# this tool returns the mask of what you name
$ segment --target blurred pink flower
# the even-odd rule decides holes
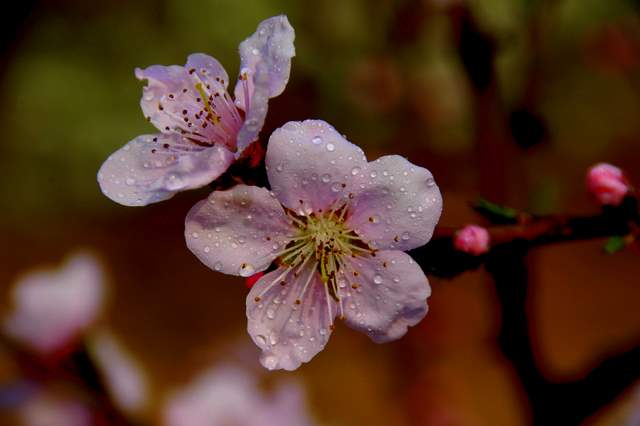
[[[605,205],[619,205],[623,200],[629,191],[629,187],[622,170],[615,166],[605,163],[600,163],[591,167],[588,171],[586,179],[588,191],[593,194],[600,204]]]
[[[89,351],[106,385],[108,391],[116,405],[128,415],[138,415],[146,409],[149,398],[149,383],[145,372],[134,358],[109,331],[99,330],[89,336]]]
[[[201,53],[189,55],[185,66],[168,66],[154,65],[144,69],[135,69],[136,77],[141,80],[146,79],[149,84],[144,88],[141,104],[145,117],[161,131],[157,134],[138,136],[107,159],[98,173],[98,180],[104,194],[115,202],[129,206],[139,206],[170,199],[176,192],[205,186],[224,173],[233,161],[258,135],[264,123],[269,99],[282,93],[288,81],[292,57],[296,54],[293,43],[295,34],[285,15],[280,15],[261,22],[256,32],[240,44],[241,67],[233,101],[227,91],[228,74],[216,59]]]
[[[70,399],[65,399],[50,392],[44,391],[39,391],[31,397],[20,409],[19,416],[21,420],[21,424],[25,426],[89,426],[94,425],[92,413],[87,406],[78,401]]]
[[[490,236],[488,231],[483,227],[475,225],[468,225],[456,232],[454,239],[454,246],[457,250],[474,255],[480,255],[488,252],[490,243]]]
[[[422,270],[404,251],[424,245],[430,239],[442,209],[441,195],[430,172],[409,162],[400,156],[386,156],[369,163],[362,150],[349,142],[325,121],[289,122],[271,135],[266,154],[267,173],[273,192],[263,188],[240,185],[226,191],[215,192],[194,206],[187,216],[185,234],[188,246],[201,261],[216,271],[247,277],[265,269],[275,260],[279,268],[262,277],[252,288],[247,298],[248,330],[254,341],[262,350],[261,362],[266,368],[292,370],[307,362],[323,349],[333,329],[334,318],[338,315],[350,326],[367,334],[377,343],[398,339],[426,315],[430,287]]]
[[[305,398],[303,389],[295,382],[290,381],[279,385],[271,395],[265,395],[254,376],[245,371],[233,366],[221,366],[205,372],[185,388],[175,393],[168,398],[163,414],[165,426],[200,426],[223,425],[262,426],[310,426],[312,422],[305,408]]]
[[[21,278],[12,290],[13,310],[3,322],[3,329],[6,334],[42,354],[50,355],[67,345],[93,324],[103,307],[105,299],[105,286],[102,268],[94,257],[85,253],[72,255],[59,269],[35,271]]]

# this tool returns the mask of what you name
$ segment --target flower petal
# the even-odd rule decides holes
[[[71,257],[57,270],[36,270],[21,278],[12,291],[14,310],[3,320],[2,327],[4,333],[42,354],[50,354],[63,347],[92,325],[102,310],[106,296],[106,291],[102,267],[94,257],[87,253],[79,253]]]
[[[379,251],[375,257],[345,258],[346,268],[339,276],[339,286],[344,308],[345,321],[351,327],[367,334],[375,342],[382,343],[401,338],[407,331],[408,327],[419,323],[428,311],[426,300],[430,294],[430,288],[426,277],[421,269],[410,256],[400,251]]]
[[[275,131],[270,138],[265,159],[268,177],[273,191],[283,205],[301,214],[308,214],[313,211],[326,210],[332,207],[339,207],[338,200],[345,200],[350,193],[356,192],[363,180],[362,173],[367,164],[365,155],[361,149],[348,141],[326,122],[318,120],[307,120],[303,122],[290,122]]]
[[[268,18],[260,23],[255,33],[240,44],[239,49],[241,60],[241,74],[246,73],[249,77],[255,76],[257,64],[262,63],[266,65],[265,71],[268,75],[267,86],[267,96],[271,98],[280,95],[286,86],[290,74],[291,60],[295,55],[295,49],[294,45],[295,33],[286,16],[281,15]],[[239,107],[244,107],[244,92],[242,87],[236,86],[235,95]],[[250,77],[249,95],[253,94],[253,86]]]
[[[432,175],[427,169],[414,165],[402,157],[395,155],[382,157],[368,164],[366,186],[356,194],[351,203],[351,214],[346,223],[374,247],[384,249],[408,250],[424,245],[430,240],[442,210],[442,197]]]
[[[331,333],[333,321],[336,315],[336,303],[327,293],[315,268],[304,268],[297,277],[288,268],[281,267],[265,275],[251,290],[247,297],[248,331],[254,341],[262,349],[261,362],[265,368],[272,370],[276,369],[295,370],[303,363],[309,361],[324,348]]]
[[[291,64],[291,59],[295,54],[294,41],[295,33],[286,16],[280,15],[268,19],[260,23],[256,32],[250,37],[242,42],[239,47],[241,62],[240,76],[235,88],[236,107],[246,110],[246,120],[238,135],[238,148],[240,152],[256,138],[264,123],[269,99],[281,94],[289,79]]]
[[[139,136],[109,157],[103,164],[98,173],[98,181],[103,193],[115,202],[128,206],[142,206],[168,199],[180,191],[202,187],[210,183],[228,169],[234,158],[233,154],[223,146],[215,146],[206,148],[200,147],[176,135],[155,134]]]
[[[188,247],[203,263],[214,270],[233,275],[249,276],[268,267],[287,244],[295,230],[290,224],[282,207],[269,191],[263,188],[243,185],[238,185],[229,190],[212,192],[207,199],[196,204],[187,215],[185,226],[185,236]]]

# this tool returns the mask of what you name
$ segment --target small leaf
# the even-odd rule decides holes
[[[473,206],[474,210],[478,213],[483,216],[491,222],[497,224],[510,224],[517,223],[517,219],[518,213],[515,209],[500,205],[483,198],[479,198]]]
[[[626,245],[626,240],[624,236],[611,236],[607,241],[604,246],[604,250],[609,254],[614,254],[622,250]]]

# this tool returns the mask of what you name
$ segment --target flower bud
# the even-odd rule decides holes
[[[454,239],[454,246],[457,250],[474,255],[480,255],[488,252],[490,240],[489,232],[483,227],[475,225],[468,225],[456,232]]]
[[[610,205],[617,206],[621,203],[629,191],[629,187],[621,169],[612,165],[605,163],[599,163],[589,169],[586,179],[587,187],[590,193],[593,194],[601,205]]]

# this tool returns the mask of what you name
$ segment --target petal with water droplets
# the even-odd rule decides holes
[[[375,248],[388,249],[409,250],[424,245],[430,240],[442,210],[442,197],[432,175],[427,169],[414,165],[402,157],[395,155],[382,157],[368,164],[365,179],[365,187],[357,192],[351,203],[351,213],[346,223]]]
[[[248,332],[262,351],[261,364],[271,370],[277,369],[296,370],[301,364],[309,361],[324,348],[331,333],[331,326],[336,315],[336,302],[326,292],[319,275],[315,269],[307,268],[302,270],[298,276],[294,277],[292,272],[283,277],[287,269],[283,267],[267,274],[253,286],[247,297]]]
[[[318,120],[307,120],[303,122],[290,122],[275,131],[270,138],[265,159],[269,181],[274,192],[282,204],[300,214],[307,214],[321,210],[325,211],[332,207],[338,207],[348,199],[349,194],[357,191],[362,178],[361,172],[366,166],[366,157],[361,149],[348,141],[326,122]],[[353,174],[354,169],[357,173]]]
[[[117,203],[128,206],[142,206],[168,199],[180,191],[202,187],[210,183],[228,169],[234,158],[233,154],[223,146],[201,147],[176,135],[155,134],[139,136],[110,156],[103,164],[98,173],[98,181],[104,194]]]
[[[267,268],[279,253],[283,250],[295,231],[289,222],[284,211],[279,203],[267,189],[250,186],[238,185],[229,190],[212,192],[207,199],[201,201],[194,206],[187,215],[185,223],[185,236],[188,248],[206,265],[219,272],[247,277]]]
[[[236,105],[240,108],[245,110],[246,116],[245,122],[238,135],[238,148],[240,152],[250,144],[256,138],[264,123],[269,99],[281,94],[289,79],[291,64],[291,59],[295,54],[294,42],[295,34],[285,15],[270,18],[260,23],[256,32],[241,43],[239,49],[241,60],[240,76],[235,88]]]
[[[381,343],[398,339],[406,333],[409,326],[417,325],[428,311],[426,300],[430,294],[430,288],[426,277],[421,269],[410,256],[400,251],[379,251],[375,257],[345,258],[346,269],[341,270],[339,278],[347,283],[340,291],[344,308],[345,322],[351,327],[365,333],[376,342]]]

